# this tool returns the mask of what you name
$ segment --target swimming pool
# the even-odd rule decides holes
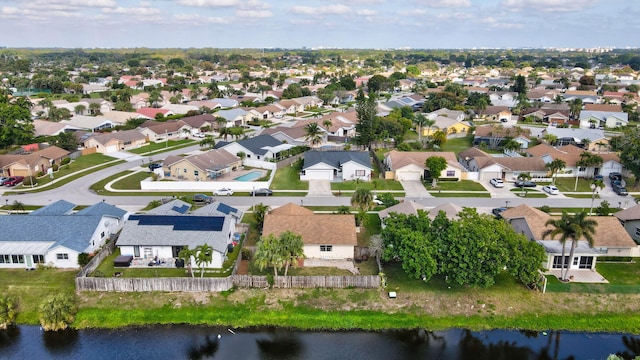
[[[232,180],[239,181],[251,181],[259,178],[262,177],[262,172],[260,171],[253,171],[240,176],[235,178]]]

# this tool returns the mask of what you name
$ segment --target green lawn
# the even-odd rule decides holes
[[[638,279],[640,279],[640,259],[634,257],[633,262],[614,262],[598,261],[596,265],[597,272],[610,282],[606,284],[572,283],[562,283],[554,276],[547,276],[548,280],[547,291],[552,292],[568,292],[599,293],[640,294],[640,285]]]
[[[429,194],[437,198],[447,198],[451,197],[452,198],[490,198],[491,194],[487,192],[481,193],[472,193],[464,192],[466,193],[448,192],[440,192],[437,190],[429,190]]]
[[[458,153],[468,149],[468,148],[472,147],[473,137],[472,133],[467,135],[468,136],[463,137],[448,139],[441,147],[441,151],[448,151]]]
[[[112,184],[112,188],[120,190],[141,190],[140,182],[145,179],[149,178],[152,175],[148,172],[137,172],[118,181]]]
[[[34,271],[26,271],[24,268],[20,269],[6,269],[0,270],[0,294],[6,294],[18,299],[18,313],[17,322],[29,324],[38,324],[38,307],[43,300],[52,295],[60,293],[66,293],[72,295],[75,291],[75,284],[74,280],[77,271],[73,270],[69,270],[49,269],[41,268]]]
[[[358,246],[365,247],[369,247],[370,237],[381,232],[381,221],[377,213],[368,213],[363,226],[360,231],[357,235]]]
[[[260,237],[260,233],[258,230],[253,213],[245,213],[241,221],[244,223],[249,224],[249,232],[244,242],[244,246],[255,246],[258,241],[259,241]]]
[[[486,189],[479,183],[475,181],[469,180],[461,180],[459,181],[438,181],[435,190],[442,190],[465,191],[481,191],[486,192]],[[428,190],[431,190],[431,181],[425,184]]]
[[[181,140],[170,140],[167,142],[162,141],[162,142],[149,143],[149,144],[136,149],[126,150],[129,152],[137,154],[143,154],[151,152],[154,152],[165,149],[170,150],[178,148],[191,146],[196,144],[196,141],[187,139]]]
[[[590,186],[593,180],[591,179],[578,178],[578,186],[576,191],[575,189],[576,181],[575,177],[568,178],[564,177],[557,177],[555,183],[556,187],[562,192],[575,192],[573,191],[582,192],[586,192],[591,194],[592,190],[591,190]]]
[[[335,182],[331,182],[331,190],[344,190],[348,191],[350,190],[354,191],[358,188],[365,188],[373,191],[396,190],[404,190],[402,186],[399,182],[395,180],[381,179],[375,179],[369,182],[361,181],[351,181]]]
[[[271,185],[271,189],[276,190],[308,190],[309,185],[308,182],[299,180],[300,173],[302,165],[302,161],[298,161],[291,166],[284,167],[277,170]]]
[[[525,198],[544,198],[549,197],[544,193],[539,191],[526,188],[524,188],[524,196],[522,196],[523,192],[521,188],[515,188],[510,190],[512,192],[516,194]]]

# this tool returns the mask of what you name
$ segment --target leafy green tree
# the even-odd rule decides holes
[[[368,97],[365,97],[364,92],[361,87],[356,98],[356,111],[358,120],[355,126],[357,134],[355,139],[356,143],[369,149],[376,138],[375,133],[375,125],[377,109],[375,93],[370,92]]]
[[[179,258],[184,260],[184,261],[187,266],[187,270],[191,277],[194,277],[194,273],[192,270],[192,259],[196,254],[195,250],[191,249],[188,248],[188,247],[184,247],[179,251],[178,256]]]
[[[305,140],[308,141],[311,146],[312,147],[316,146],[322,143],[323,139],[323,132],[319,125],[315,122],[309,122],[305,127]]]
[[[509,138],[502,146],[503,150],[505,153],[514,152],[521,149],[521,144],[513,138]]]
[[[202,278],[204,275],[204,270],[207,264],[211,263],[213,256],[213,249],[210,245],[206,244],[198,245],[195,249],[195,260],[196,264],[200,269],[200,277]]]
[[[617,140],[616,148],[620,149],[620,160],[624,167],[632,173],[634,174],[635,181],[633,186],[637,188],[640,183],[640,128],[636,127],[628,127],[625,131]]]
[[[574,215],[570,215],[564,210],[560,219],[550,219],[544,224],[553,228],[546,230],[543,234],[543,239],[549,236],[553,240],[556,235],[560,235],[559,241],[562,245],[562,262],[561,279],[565,281],[568,279],[568,270],[570,265],[573,261],[573,256],[575,248],[578,244],[579,240],[584,237],[592,248],[593,244],[593,237],[597,224],[596,220],[588,219],[586,211],[583,211]],[[571,240],[571,245],[569,257],[565,259],[565,249],[567,240]]]
[[[597,216],[609,216],[609,214],[613,211],[610,206],[609,202],[605,200],[603,200],[598,207],[595,208],[595,212]]]
[[[520,173],[517,178],[518,180],[524,183],[525,182],[531,180],[531,176],[529,172],[522,172],[524,173]],[[524,194],[524,190],[525,188],[523,183],[521,186],[521,189],[523,196]]]
[[[45,300],[39,307],[39,316],[40,324],[44,331],[52,331],[65,330],[68,326],[74,322],[77,311],[77,307],[75,299],[71,296],[66,294],[58,293]]]
[[[342,206],[339,206],[336,212],[338,214],[351,214],[350,207],[345,205],[340,205]]]
[[[0,146],[6,148],[11,145],[27,143],[33,139],[34,132],[34,128],[28,103],[19,100],[11,101],[6,96],[0,99]]]
[[[504,242],[508,249],[508,253],[506,266],[509,273],[516,278],[523,284],[532,288],[538,287],[538,282],[541,273],[544,269],[542,265],[546,258],[546,252],[543,246],[536,242],[528,240],[523,234],[516,233],[505,221],[499,221],[496,225],[497,231],[504,234]],[[501,227],[510,227],[505,229]]]
[[[395,199],[395,198],[392,193],[382,193],[377,196],[377,199],[381,201],[383,206],[386,208],[393,206],[399,203],[399,200]]]
[[[281,247],[281,242],[272,233],[267,236],[263,236],[256,245],[256,250],[254,258],[256,264],[261,270],[268,266],[272,266],[274,270],[274,275],[278,277],[278,271],[284,264],[286,260]]]
[[[552,178],[552,184],[556,185],[555,184],[556,179],[558,171],[560,171],[566,167],[566,164],[564,160],[557,158],[548,163],[545,164],[545,167],[549,170],[550,170]]]
[[[50,142],[51,144],[71,152],[76,151],[80,145],[78,139],[74,136],[72,132],[61,132],[61,133],[53,137]]]
[[[6,330],[10,326],[14,324],[17,316],[17,301],[10,296],[6,295],[0,295],[0,330]]]
[[[367,88],[370,93],[375,92],[375,93],[383,91],[387,91],[392,90],[393,82],[389,79],[381,75],[373,75],[367,82]]]
[[[208,149],[212,149],[214,148],[216,143],[214,138],[210,135],[206,135],[199,143],[200,147],[203,148]]]
[[[432,187],[436,187],[438,178],[441,176],[442,171],[446,169],[448,165],[446,159],[441,156],[432,156],[427,158],[425,162],[425,166],[429,169],[432,179]]]
[[[253,215],[256,222],[256,225],[260,232],[262,230],[264,223],[264,219],[270,208],[269,206],[262,203],[255,205],[253,209]]]
[[[519,94],[526,94],[527,89],[525,77],[521,75],[517,75],[514,80],[514,84],[511,88],[511,90],[518,93]]]

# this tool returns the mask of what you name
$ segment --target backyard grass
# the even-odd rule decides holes
[[[34,271],[25,271],[25,269],[0,269],[0,294],[5,295],[10,295],[18,300],[18,313],[17,322],[27,324],[38,324],[38,308],[41,302],[51,295],[60,293],[73,294],[75,290],[75,270],[64,270],[44,268],[39,268]]]
[[[457,153],[461,152],[468,149],[472,147],[473,139],[473,134],[469,134],[464,137],[460,137],[449,139],[441,146],[441,151],[445,151]]]
[[[249,232],[246,237],[244,241],[244,246],[255,246],[260,238],[260,233],[257,226],[253,213],[245,213],[241,221],[244,223],[249,224]]]
[[[308,182],[299,180],[300,173],[302,165],[302,161],[298,161],[290,166],[288,166],[278,169],[271,184],[271,189],[276,190],[308,190],[309,186]]]
[[[358,188],[365,188],[373,191],[375,190],[379,191],[390,190],[397,190],[401,191],[404,190],[402,186],[399,182],[395,180],[381,179],[375,179],[369,182],[361,181],[351,181],[335,182],[331,182],[331,189],[335,191],[336,190],[343,190],[347,191],[351,190],[355,190]]]
[[[165,149],[169,150],[173,150],[178,148],[187,147],[194,145],[197,143],[196,141],[187,139],[181,140],[170,140],[167,142],[160,142],[150,143],[147,145],[134,149],[126,150],[129,152],[137,154],[145,154],[153,152],[160,152]]]
[[[638,281],[640,277],[640,263],[637,258],[630,262],[612,262],[598,261],[596,265],[596,271],[604,277],[609,283],[602,284],[598,283],[593,284],[589,283],[571,283],[573,282],[564,283],[560,281],[554,276],[547,276],[548,282],[547,291],[552,292],[589,293],[610,294],[640,294],[640,285]]]
[[[377,213],[368,213],[365,218],[364,225],[360,227],[360,231],[357,235],[357,246],[364,247],[368,247],[370,244],[370,240],[371,236],[376,234],[380,234],[381,230],[381,221]]]

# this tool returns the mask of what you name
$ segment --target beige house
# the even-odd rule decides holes
[[[142,124],[139,128],[141,133],[148,137],[149,141],[154,142],[170,140],[175,140],[187,137],[190,133],[191,127],[181,120],[161,122],[149,120]]]
[[[301,236],[304,244],[304,253],[306,259],[352,259],[354,255],[354,248],[357,244],[355,219],[354,215],[315,214],[310,210],[292,203],[289,203],[271,211],[265,215],[263,230],[263,235],[272,234],[276,236],[288,231]]]
[[[105,154],[130,149],[137,148],[146,144],[147,142],[147,137],[138,130],[135,129],[129,130],[107,133],[96,133],[88,138],[83,143],[84,148],[96,148],[96,152]]]
[[[169,156],[163,162],[163,173],[172,178],[191,181],[205,181],[212,180],[225,174],[236,170],[241,167],[242,161],[239,157],[223,149],[215,149],[201,154],[184,157],[178,156]]]
[[[47,148],[33,152],[30,154],[10,155],[0,155],[0,176],[8,177],[11,176],[37,176],[38,173],[42,172],[44,173],[55,164],[60,164],[60,161],[68,156],[70,152],[55,146],[49,146]]]
[[[454,152],[402,152],[395,150],[391,150],[386,156],[384,162],[388,170],[385,177],[388,179],[403,180],[420,180],[425,178],[425,171],[429,171],[425,166],[427,158],[434,156],[439,156],[445,158],[447,162],[447,168],[440,174],[439,178],[452,179],[461,179],[463,168],[458,162]]]

